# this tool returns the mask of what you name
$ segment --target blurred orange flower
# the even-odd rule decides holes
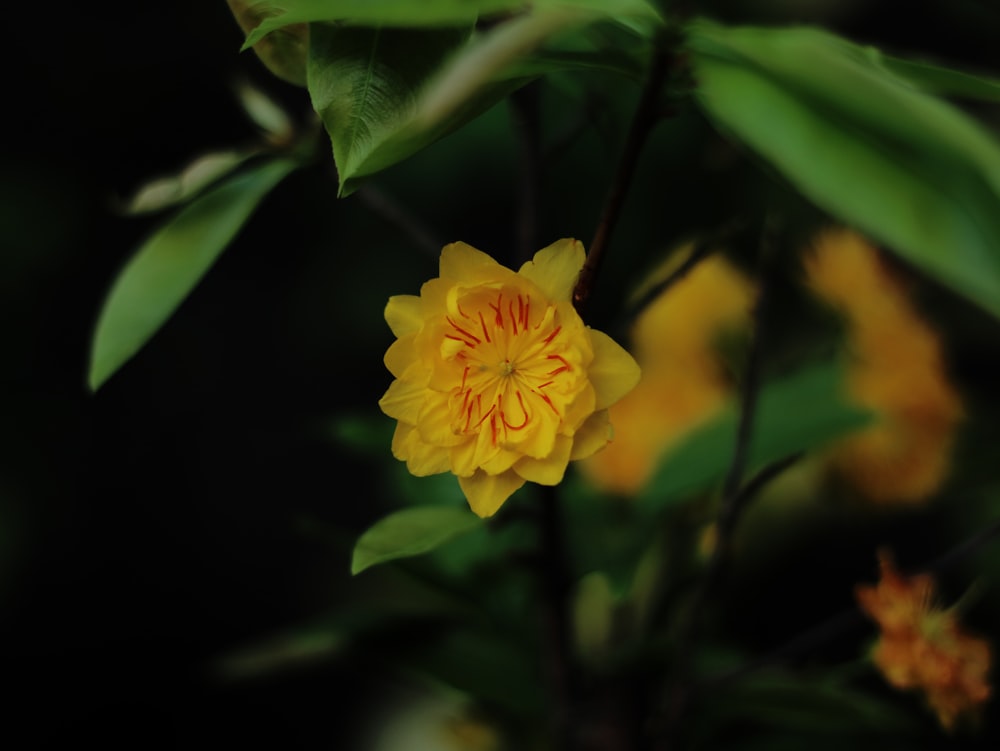
[[[831,465],[863,494],[873,500],[887,502],[912,502],[924,500],[937,491],[947,477],[956,429],[964,414],[960,396],[948,380],[940,338],[916,311],[900,278],[884,263],[875,247],[855,231],[834,227],[819,234],[804,261],[809,287],[846,319],[849,364],[848,389],[854,401],[873,410],[879,418],[872,426],[837,444],[830,456]]]
[[[731,399],[732,387],[717,350],[717,338],[728,329],[746,326],[755,292],[752,283],[719,254],[705,258],[652,302],[637,318],[631,333],[631,349],[643,371],[639,385],[609,409],[616,438],[607,448],[579,465],[583,473],[599,488],[628,496],[640,490],[651,476],[661,455],[693,428],[719,411]],[[666,264],[654,273],[649,285],[665,278],[684,261],[693,248],[690,244],[669,258]]]
[[[901,577],[888,553],[883,550],[880,554],[881,578],[876,586],[859,585],[856,589],[856,597],[863,611],[878,623],[881,633],[872,653],[873,660],[888,682],[896,688],[922,690],[928,703],[945,729],[952,729],[961,715],[974,711],[989,698],[991,691],[987,678],[990,662],[990,645],[986,640],[967,635],[958,623],[954,609],[943,610],[934,605],[934,581],[929,575]]]

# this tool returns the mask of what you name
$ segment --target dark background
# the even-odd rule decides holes
[[[345,548],[305,529],[307,521],[356,532],[392,505],[369,467],[330,438],[330,419],[346,413],[370,413],[389,381],[380,360],[391,337],[380,316],[388,295],[412,291],[435,271],[434,260],[353,197],[338,201],[328,160],[297,173],[268,197],[240,236],[161,332],[95,396],[85,386],[89,339],[104,294],[120,266],[159,221],[117,214],[115,202],[152,177],[178,169],[201,152],[245,143],[256,137],[233,95],[233,82],[249,77],[304,119],[310,110],[306,93],[271,78],[250,53],[238,53],[242,37],[223,0],[179,0],[171,3],[66,4],[51,9],[26,3],[6,11],[3,170],[0,176],[0,336],[4,379],[0,403],[0,677],[15,698],[5,700],[5,742],[24,749],[93,740],[105,748],[194,748],[251,743],[289,748],[337,747],[369,687],[364,670],[348,662],[265,681],[222,681],[212,669],[230,651],[334,608],[349,565]],[[462,239],[488,250],[513,243],[517,152],[503,105],[453,140],[392,170],[379,184],[402,201],[445,241]],[[715,3],[724,18],[778,21],[819,20],[857,39],[999,72],[996,12],[990,2],[908,3],[905,17],[893,3]],[[612,100],[610,139],[584,142],[547,177],[541,233],[590,237],[624,122]],[[712,177],[653,193],[654,176],[646,169],[625,212],[618,242],[651,236],[662,242],[713,215],[698,202],[713,191]],[[663,128],[651,149],[682,166],[698,161],[709,146],[696,119],[682,119]],[[663,227],[663,204],[678,208],[669,227]],[[694,151],[664,146],[673,138]]]

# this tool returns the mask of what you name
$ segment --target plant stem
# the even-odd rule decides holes
[[[743,481],[749,458],[750,445],[756,418],[764,312],[768,299],[768,279],[769,261],[773,253],[773,224],[768,220],[761,235],[759,290],[753,313],[753,326],[743,374],[740,396],[740,415],[731,461],[724,481],[716,525],[716,541],[704,575],[677,630],[674,652],[676,656],[673,678],[666,693],[664,713],[659,730],[659,749],[668,749],[672,745],[679,721],[688,705],[692,694],[691,661],[696,634],[709,598],[730,560],[733,534],[740,515],[747,502],[763,485],[796,460],[797,456],[789,457],[767,467],[744,486]]]
[[[571,582],[566,565],[566,556],[558,494],[556,486],[540,486],[542,495],[539,512],[540,549],[538,560],[540,582],[542,586],[541,604],[543,624],[543,647],[551,704],[550,725],[553,748],[559,751],[569,751],[576,747],[573,721],[575,670],[570,646],[572,637],[568,606]]]
[[[572,297],[575,308],[582,311],[592,291],[596,276],[606,254],[612,232],[618,220],[625,197],[633,177],[640,153],[650,133],[663,114],[659,105],[659,96],[669,68],[667,51],[659,48],[653,56],[647,78],[634,114],[620,159],[583,267]]]
[[[537,247],[539,205],[541,193],[542,173],[539,88],[537,82],[515,91],[509,99],[512,122],[518,138],[520,171],[518,197],[519,201],[515,243],[517,266],[531,259]]]
[[[357,190],[358,199],[370,210],[400,230],[416,247],[436,260],[440,255],[443,245],[431,231],[416,217],[389,195],[371,185],[365,185]]]
[[[757,671],[791,658],[803,655],[863,625],[867,620],[857,607],[851,607],[798,635],[767,653],[733,669],[706,680],[697,687],[697,692],[702,693],[740,679]],[[958,544],[949,551],[924,565],[918,570],[904,575],[913,576],[922,573],[935,574],[960,563],[1000,535],[1000,518],[987,528]]]

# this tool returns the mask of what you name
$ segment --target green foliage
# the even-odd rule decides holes
[[[398,511],[382,519],[360,536],[354,549],[350,572],[357,574],[374,565],[399,558],[415,556],[429,552],[459,536],[466,534],[482,526],[482,520],[466,509],[436,506],[429,506]]]
[[[874,49],[869,49],[868,52],[876,64],[881,64],[893,73],[913,83],[926,92],[955,98],[993,102],[1000,102],[1000,79],[995,77],[976,75],[919,60],[912,60],[885,55]]]
[[[353,27],[345,25],[315,24],[311,29],[308,68],[308,86],[314,107],[329,133],[340,182],[340,196],[345,197],[358,188],[361,179],[400,162],[472,120],[539,75],[557,70],[599,68],[635,76],[634,60],[606,49],[534,54],[550,39],[602,20],[624,22],[634,18],[649,24],[659,18],[645,2],[621,2],[620,17],[589,3],[541,3],[534,12],[515,17],[484,32],[473,32],[471,25],[440,28]]]
[[[524,9],[526,0],[423,0],[416,2],[409,0],[251,0],[252,9],[263,19],[250,32],[244,44],[245,49],[255,44],[272,32],[293,24],[341,21],[348,25],[408,27],[433,27],[450,26],[467,27],[481,17]]]
[[[796,453],[816,449],[869,423],[871,414],[846,402],[843,395],[843,381],[841,369],[833,365],[818,365],[806,368],[764,386],[758,396],[748,454],[748,466],[751,471]],[[739,418],[735,410],[729,409],[693,432],[677,446],[666,453],[653,476],[640,494],[640,502],[656,509],[663,508],[711,488],[722,480],[730,463],[736,440]]]
[[[317,258],[348,294],[316,273],[325,316],[303,302],[302,329],[322,329],[324,407],[339,416],[311,423],[335,448],[323,475],[361,500],[299,515],[298,534],[323,546],[343,581],[323,580],[324,616],[232,652],[216,665],[225,681],[254,679],[348,658],[418,676],[465,698],[518,738],[512,748],[549,748],[606,737],[617,747],[727,748],[882,747],[888,739],[911,738],[917,724],[869,674],[837,675],[842,656],[816,653],[808,667],[757,651],[774,601],[739,610],[743,584],[779,599],[785,621],[804,618],[799,607],[848,599],[858,576],[840,569],[856,546],[874,568],[867,538],[835,539],[831,565],[801,567],[783,557],[818,527],[876,525],[829,482],[822,452],[877,418],[849,401],[832,331],[798,313],[800,287],[756,325],[783,327],[763,354],[790,366],[694,429],[665,452],[638,498],[611,497],[574,470],[554,490],[527,483],[489,523],[471,513],[454,474],[415,477],[390,454],[394,422],[376,410],[380,319],[349,320],[363,305],[375,312],[408,274],[433,262],[401,255],[442,231],[450,241],[466,220],[457,207],[477,206],[482,236],[500,246],[591,230],[594,221],[606,306],[626,297],[612,283],[647,267],[681,236],[713,237],[713,229],[736,227],[711,245],[749,269],[764,251],[744,230],[770,211],[781,215],[772,257],[785,260],[821,222],[855,226],[915,267],[948,305],[953,292],[1000,316],[1000,146],[988,128],[945,97],[1000,103],[1000,81],[860,46],[820,28],[740,26],[664,17],[671,4],[624,0],[228,0],[250,48],[315,111],[314,131],[298,133],[291,117],[260,90],[243,88],[241,99],[263,142],[257,146],[214,151],[172,176],[148,183],[125,208],[132,214],[182,207],[141,246],[113,283],[95,329],[89,382],[96,390],[153,337],[277,184],[301,165],[307,137],[328,137],[338,184],[332,221],[308,225]],[[743,484],[761,470],[807,454],[778,490],[728,528],[709,518],[740,449],[746,449]],[[690,693],[677,737],[651,738],[662,703],[673,680]],[[516,126],[465,127],[531,83],[539,97],[515,99]],[[725,658],[734,678],[715,680],[698,665],[715,641],[741,644],[737,659]],[[509,168],[512,184],[466,191],[451,177],[483,177],[491,160],[489,183]],[[741,374],[754,335],[727,350],[725,368]],[[967,518],[984,527],[997,510],[986,501]],[[632,215],[620,211],[627,189],[639,192]],[[748,404],[754,405],[750,435],[738,435]],[[717,131],[746,152],[720,149]],[[358,204],[376,215],[344,220]],[[505,164],[507,153],[523,155],[517,167]],[[621,218],[615,241],[601,246]]]
[[[118,276],[106,299],[97,322],[93,342],[89,378],[90,387],[96,390],[143,346],[177,308],[240,230],[264,197],[284,178],[301,164],[292,159],[272,159],[256,165],[196,198],[149,238],[136,252]]]
[[[1000,196],[1000,145],[982,126],[946,102],[925,93],[891,72],[864,49],[819,29],[730,28],[699,21],[688,28],[700,106],[724,130],[753,149],[807,197],[844,222],[852,224],[909,261],[993,313],[1000,316],[1000,214],[995,210]]]
[[[398,162],[441,137],[450,128],[458,127],[458,121],[425,128],[413,124],[413,113],[419,92],[447,57],[456,51],[468,35],[468,29],[437,29],[427,30],[359,28],[317,25],[311,35],[308,84],[313,106],[329,132],[340,182],[340,194],[345,197],[357,187],[357,179]],[[499,100],[502,93],[485,101],[473,115]]]

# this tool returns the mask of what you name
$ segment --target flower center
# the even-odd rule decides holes
[[[450,398],[451,424],[454,434],[485,435],[493,446],[515,443],[538,429],[557,428],[569,403],[578,389],[574,387],[582,370],[572,364],[577,358],[562,331],[555,306],[534,302],[529,294],[511,287],[498,290],[480,288],[461,298],[453,307],[457,314],[447,316],[442,355],[452,365],[456,384]]]

